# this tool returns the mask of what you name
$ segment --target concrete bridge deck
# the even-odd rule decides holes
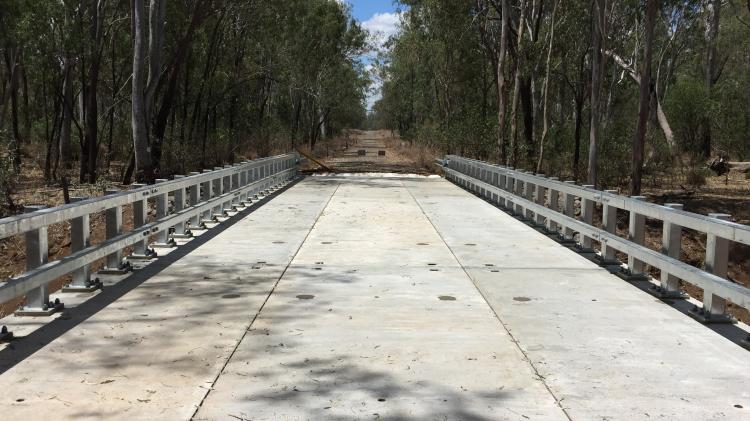
[[[440,178],[370,176],[308,177],[227,228],[193,239],[184,256],[139,278],[122,280],[53,322],[0,351],[0,399],[4,419],[169,419],[315,420],[386,419],[455,420],[617,420],[660,419],[729,420],[750,419],[750,353],[712,331],[481,200]]]

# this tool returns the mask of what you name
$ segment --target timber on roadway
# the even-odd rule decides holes
[[[251,212],[240,213],[234,223],[194,238],[180,257],[117,295],[116,285],[99,294],[113,294],[108,305],[69,314],[55,321],[62,332],[22,338],[0,352],[2,419],[329,420],[381,419],[452,420],[735,420],[750,419],[750,353],[716,333],[474,195],[439,177],[366,175],[306,177]]]

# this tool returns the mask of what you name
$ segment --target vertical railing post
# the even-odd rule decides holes
[[[628,236],[629,241],[639,245],[645,245],[645,224],[646,220],[645,216],[635,211],[631,210],[629,213]],[[646,273],[646,267],[645,263],[637,259],[632,254],[628,254],[628,262],[627,269],[622,269],[616,274],[620,277],[628,281],[646,281],[650,279]],[[631,199],[641,201],[646,200],[645,196],[631,196]]]
[[[91,245],[90,238],[90,216],[86,214],[70,220],[70,235],[71,243],[70,248],[71,254],[86,249]],[[98,278],[91,280],[90,270],[90,266],[86,264],[72,272],[72,281],[62,289],[62,292],[69,293],[92,292],[102,287],[102,284]],[[71,203],[79,202],[88,199],[84,197],[71,197]]]
[[[523,180],[519,178],[515,178],[515,184],[513,192],[516,196],[522,197],[524,196],[523,192],[524,186]],[[515,203],[515,214],[520,217],[523,217],[523,206],[519,203]],[[520,174],[524,173],[523,171],[519,171]]]
[[[710,273],[719,277],[727,279],[728,270],[729,240],[707,231],[706,249],[705,270]],[[710,289],[704,287],[703,296],[703,308],[694,307],[690,314],[701,322],[708,323],[723,323],[734,322],[734,318],[726,313],[727,309],[727,304],[726,299],[714,294]],[[731,214],[711,213],[708,216],[715,219],[726,221],[731,220]]]
[[[240,165],[239,180],[239,186],[241,189],[240,194],[238,197],[239,204],[244,207],[246,206],[247,198],[247,193],[245,189],[248,183],[248,179],[247,177],[248,173],[247,166],[247,161],[243,161]]]
[[[581,197],[581,220],[588,225],[593,226],[593,221],[595,201],[587,197]],[[595,253],[593,246],[593,241],[591,237],[581,234],[579,252],[590,254]],[[584,185],[581,187],[588,189],[595,189],[595,185]]]
[[[564,215],[575,219],[575,196],[573,193],[567,192],[563,192],[563,211]],[[562,236],[559,238],[561,243],[567,245],[575,245],[574,234],[574,230],[570,226],[564,225],[562,231]],[[573,186],[575,185],[575,181],[568,180],[564,183]]]
[[[122,206],[118,205],[105,210],[105,231],[106,239],[110,240],[122,234],[123,233],[122,218]],[[131,268],[129,263],[123,260],[123,250],[119,249],[106,257],[106,266],[99,271],[100,274],[113,275],[121,275],[129,272]],[[107,189],[105,192],[106,196],[119,193],[118,189]]]
[[[144,193],[139,198],[132,203],[133,215],[133,229],[136,231],[148,223],[148,195]],[[152,249],[148,248],[149,233],[144,231],[142,239],[136,242],[133,247],[133,253],[127,258],[130,260],[148,260],[157,257],[156,252]],[[139,184],[131,184],[130,189],[133,190],[137,190],[146,186],[146,184]]]
[[[178,213],[186,208],[187,194],[187,189],[184,187],[180,187],[173,192],[174,202],[174,214]],[[183,222],[178,222],[174,227],[174,231],[173,238],[192,238],[192,232],[188,229],[186,229],[186,221]],[[174,178],[176,180],[185,178],[185,175],[175,175]]]
[[[156,214],[156,220],[158,221],[166,217],[169,213],[169,203],[168,198],[169,194],[168,190],[160,193],[155,196]],[[151,246],[154,248],[171,248],[176,246],[176,244],[170,236],[170,229],[163,229],[155,233],[156,241]],[[167,179],[157,179],[154,181],[158,184],[167,182]]]
[[[559,190],[553,187],[549,189],[549,195],[548,208],[554,211],[559,213]],[[547,234],[556,236],[558,232],[558,224],[549,217],[547,220]],[[555,182],[559,181],[559,178],[555,177],[552,177],[548,180]]]
[[[16,316],[48,316],[65,307],[59,300],[50,303],[48,285],[46,284],[29,291],[26,295],[25,304],[16,311]],[[26,272],[35,269],[48,262],[48,228],[45,226],[40,228],[25,232],[26,260]],[[25,206],[24,212],[29,213],[40,211],[46,208],[46,206],[34,206]]]
[[[511,194],[508,197],[505,202],[505,207],[508,212],[513,213],[514,211],[514,203],[512,199],[512,195],[515,194],[515,178],[514,173],[510,172],[506,174],[506,183],[504,188],[507,192]],[[513,168],[509,166],[509,170],[513,171]]]
[[[227,174],[222,177],[222,194],[230,193],[232,189],[232,174]],[[229,216],[229,212],[236,210],[232,205],[232,197],[228,196],[222,204],[222,211],[224,215]],[[226,165],[222,168],[226,170],[233,168],[230,165]]]
[[[201,201],[200,192],[201,187],[200,183],[196,182],[190,186],[188,194],[188,198],[189,206],[195,206]],[[201,230],[205,229],[205,224],[202,223],[201,218],[201,214],[195,213],[189,220],[189,225],[191,232],[195,230]],[[189,173],[190,177],[200,175],[199,171]]]
[[[541,184],[537,184],[535,194],[535,203],[542,207],[545,207],[546,198],[547,192],[547,188]],[[535,213],[535,219],[536,225],[541,228],[545,226],[546,219],[545,216],[540,213]],[[536,174],[537,177],[545,178],[545,174]]]
[[[603,218],[602,216],[603,229],[610,234],[616,235],[617,221],[617,209],[615,206],[611,206],[608,199],[604,199],[603,202]],[[616,250],[612,247],[608,245],[606,239],[602,239],[601,244],[601,255],[598,263],[602,266],[611,266],[619,268],[621,264],[616,258]],[[613,194],[617,194],[617,190],[605,190],[606,193]]]
[[[536,189],[536,185],[530,181],[526,181],[524,184],[523,194],[524,193],[523,197],[530,202],[534,202],[534,193]],[[530,222],[533,222],[533,217],[534,213],[531,209],[527,207],[524,212],[524,219]],[[532,176],[534,172],[527,171],[526,173],[528,176]]]
[[[661,253],[679,261],[681,252],[682,227],[666,219],[663,221],[662,236],[662,242]],[[655,285],[650,288],[649,292],[658,297],[664,299],[685,299],[689,296],[680,290],[679,278],[662,269],[660,275],[660,286]],[[667,203],[666,207],[679,210],[683,209],[683,204]]]
[[[200,195],[201,193],[201,202],[207,202],[211,200],[213,196],[214,180],[208,179],[201,183]],[[201,225],[206,226],[205,224],[209,222],[214,222],[216,220],[213,214],[215,209],[209,207],[202,213],[201,220]],[[211,170],[205,169],[201,172],[204,174],[207,174],[211,172]]]
[[[215,175],[212,181],[211,197],[214,198],[221,196],[222,192],[222,188],[223,178],[217,175]],[[212,216],[214,220],[218,221],[218,218],[225,216],[223,212],[223,203],[218,203],[212,208],[213,210]],[[221,167],[214,167],[214,171],[218,171],[222,169]]]

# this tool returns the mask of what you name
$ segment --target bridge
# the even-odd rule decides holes
[[[749,327],[728,315],[727,306],[750,308],[750,290],[725,279],[729,243],[750,244],[750,227],[727,222],[722,215],[703,216],[533,174],[451,155],[441,161],[444,177],[370,173],[299,176],[299,156],[292,154],[237,164],[50,209],[29,209],[29,213],[0,221],[0,237],[26,236],[27,272],[0,284],[0,302],[26,297],[18,312],[2,319],[6,341],[0,351],[0,399],[4,419],[329,420],[372,419],[469,420],[628,420],[653,419],[750,420],[750,352],[746,349]],[[707,234],[706,268],[698,269],[679,260],[681,229],[695,229]],[[46,228],[58,223],[70,224],[70,255],[48,261]],[[656,252],[643,245],[645,219],[664,221],[664,249]],[[107,239],[91,245],[88,217],[98,212],[106,213]],[[615,229],[617,211],[630,215],[629,236],[619,236]],[[680,282],[704,289],[703,303],[683,295]],[[67,287],[52,294],[50,284],[66,278]],[[123,227],[123,212],[133,213],[133,227]],[[658,281],[646,275],[648,266],[662,270]],[[593,215],[602,208],[601,224]]]

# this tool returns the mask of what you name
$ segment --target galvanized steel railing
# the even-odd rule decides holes
[[[106,258],[106,266],[100,273],[126,273],[131,266],[123,256],[123,249],[133,245],[133,252],[128,259],[150,259],[156,255],[152,248],[175,246],[174,238],[189,237],[192,230],[205,228],[205,223],[281,185],[296,177],[299,159],[298,154],[286,154],[193,173],[188,176],[175,176],[174,180],[159,180],[153,185],[134,184],[129,191],[107,191],[107,195],[88,199],[76,198],[73,203],[52,208],[28,206],[26,214],[0,219],[0,239],[23,234],[26,242],[26,272],[0,284],[0,304],[26,295],[26,302],[16,315],[47,315],[60,308],[62,304],[50,302],[47,287],[52,281],[72,273],[73,281],[63,291],[90,291],[102,286],[89,274],[89,266],[98,259]],[[71,254],[56,261],[48,261],[47,230],[48,225],[70,221]],[[91,246],[89,236],[89,214],[105,212],[106,240]],[[132,205],[134,229],[123,233],[122,210],[124,205]],[[148,223],[148,199],[155,201],[156,219]],[[151,236],[155,236],[156,243],[148,245]],[[170,209],[170,195],[173,203]]]
[[[626,280],[648,280],[645,264],[660,269],[660,282],[649,291],[659,298],[670,299],[686,298],[679,285],[680,279],[704,290],[703,308],[694,307],[690,315],[705,323],[735,321],[727,313],[727,300],[740,307],[750,310],[750,290],[727,279],[729,248],[730,241],[750,245],[750,226],[730,222],[727,214],[711,214],[707,216],[684,211],[681,204],[658,205],[644,201],[642,197],[627,197],[618,195],[614,190],[600,191],[590,186],[578,186],[572,181],[561,182],[557,179],[449,154],[441,163],[447,179],[495,203],[527,220],[545,232],[617,273]],[[707,234],[705,264],[705,271],[679,260],[683,227]],[[660,253],[645,246],[645,218],[663,221],[662,249]],[[629,212],[629,230],[627,239],[616,235],[617,209]],[[602,229],[593,225],[594,206],[597,202],[603,207]],[[616,259],[618,251],[628,256],[627,267]],[[575,205],[576,198],[580,203],[580,219],[576,218]],[[596,252],[593,247],[593,241],[600,242],[600,251]]]

